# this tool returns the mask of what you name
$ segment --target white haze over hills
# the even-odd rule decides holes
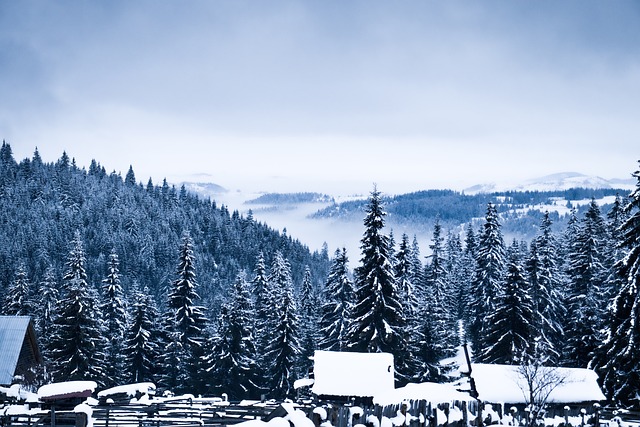
[[[287,193],[286,186],[280,190],[274,190],[279,187],[265,183],[264,191],[236,189],[230,191],[222,182],[212,183],[210,175],[200,174],[189,176],[183,176],[179,181],[174,178],[170,181],[177,186],[184,184],[186,189],[202,196],[211,198],[219,205],[224,204],[230,211],[237,210],[245,217],[250,209],[255,219],[304,243],[312,250],[322,250],[323,243],[327,243],[330,257],[339,248],[346,247],[352,268],[360,259],[360,240],[364,231],[363,221],[364,213],[359,221],[348,221],[338,218],[330,218],[310,219],[310,215],[332,204],[332,201],[293,203],[287,203],[278,205],[246,203],[268,193]],[[618,188],[631,191],[635,186],[636,180],[632,178],[607,180],[602,178],[573,172],[564,172],[529,180],[519,183],[503,184],[481,184],[468,188],[457,190],[469,194],[509,191],[542,191],[565,190],[572,188]],[[373,188],[373,183],[368,186],[363,185],[359,192],[348,192],[354,188],[350,186],[335,186],[331,183],[326,183],[329,191],[320,193],[328,195],[336,203],[357,199],[366,199]],[[416,234],[423,256],[429,248],[432,230],[407,229],[392,229],[397,243],[402,233],[406,233],[411,237]],[[537,209],[543,211],[557,211],[561,216],[570,212],[565,199],[555,199],[550,204],[531,206],[526,209]],[[393,192],[378,183],[377,189],[386,195],[406,194],[399,192]],[[317,192],[322,186],[322,182],[310,186],[309,192]],[[600,205],[611,203],[614,197],[610,197],[597,201]],[[587,204],[591,200],[572,201],[572,205]]]

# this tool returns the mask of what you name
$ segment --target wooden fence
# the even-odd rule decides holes
[[[250,405],[228,404],[224,405],[201,402],[174,402],[152,403],[148,405],[134,404],[103,404],[91,407],[91,418],[72,410],[53,407],[46,410],[29,411],[22,414],[0,415],[0,427],[91,427],[145,427],[226,427],[245,421],[258,419],[265,420],[287,413],[276,403],[258,403]],[[357,407],[327,403],[311,405],[297,405],[317,427],[324,422],[314,409],[321,405],[326,412],[329,423],[335,427],[352,427],[357,424],[372,425],[385,425],[381,422],[385,417],[395,426],[418,427],[458,427],[479,426],[511,422],[510,425],[529,426],[524,409],[495,405],[480,407],[477,402],[454,402],[450,404],[433,405],[425,401],[412,401],[406,406],[398,405]],[[633,421],[640,423],[640,413],[627,412],[608,409],[601,410],[596,406],[587,411],[587,406],[569,409],[549,407],[545,418],[555,420],[554,425],[622,427]],[[371,423],[371,416],[377,418],[377,423]]]

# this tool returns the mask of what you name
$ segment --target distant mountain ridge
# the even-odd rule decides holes
[[[427,250],[437,217],[445,231],[460,232],[466,223],[479,224],[486,212],[486,207],[489,202],[496,204],[501,217],[503,231],[509,239],[530,240],[537,232],[543,213],[547,210],[551,215],[554,231],[560,232],[566,225],[571,209],[575,208],[580,218],[591,199],[595,199],[606,215],[617,193],[623,198],[635,187],[633,179],[608,180],[573,172],[566,172],[546,176],[509,186],[479,185],[463,191],[449,190],[427,190],[397,194],[387,193],[382,187],[384,207],[388,214],[387,228],[399,236],[403,233],[417,236],[421,246]],[[251,212],[255,218],[302,240],[314,248],[320,248],[324,241],[332,250],[339,247],[347,247],[352,254],[358,254],[367,195],[345,197],[329,193],[285,193],[267,192],[257,193],[220,190],[222,186],[210,187],[198,184],[187,187],[201,196],[211,198],[233,210],[237,209],[241,214]]]
[[[562,172],[531,179],[515,185],[500,185],[493,183],[475,185],[464,190],[464,194],[472,194],[514,191],[563,191],[575,188],[600,189],[625,189],[632,190],[635,186],[635,180],[631,178],[625,179],[606,179],[596,176],[587,175],[575,172]]]

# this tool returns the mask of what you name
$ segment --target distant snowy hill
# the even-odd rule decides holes
[[[580,215],[593,197],[606,213],[617,192],[624,197],[624,192],[635,188],[635,179],[608,180],[578,173],[557,173],[509,186],[492,184],[478,185],[460,192],[451,190],[431,190],[402,194],[384,194],[384,204],[388,213],[387,226],[399,238],[403,232],[417,237],[425,253],[431,240],[434,221],[438,217],[445,230],[460,232],[465,223],[481,223],[488,201],[496,204],[503,220],[503,231],[507,237],[528,240],[536,233],[542,213],[546,211],[552,213],[556,232],[564,228],[570,208],[577,208]],[[348,197],[321,193],[259,193],[239,190],[229,191],[219,184],[201,183],[191,180],[184,182],[185,188],[204,197],[208,197],[246,216],[250,210],[255,219],[304,242],[313,250],[321,249],[323,243],[327,243],[330,253],[339,248],[346,247],[353,262],[358,259],[360,240],[362,236],[364,212],[368,194]]]
[[[635,185],[635,180],[631,178],[625,179],[614,179],[608,180],[600,177],[587,175],[575,172],[562,172],[528,180],[515,185],[508,185],[504,184],[500,185],[493,183],[475,185],[464,190],[465,194],[491,193],[495,192],[518,191],[562,191],[574,188],[605,189],[633,189]]]

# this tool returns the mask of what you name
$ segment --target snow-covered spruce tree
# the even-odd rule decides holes
[[[411,279],[414,286],[418,295],[422,292],[421,288],[423,284],[424,280],[424,267],[421,260],[421,255],[418,240],[416,234],[413,237],[410,254],[410,258],[412,266],[411,269],[413,275]]]
[[[412,256],[412,251],[407,234],[403,233],[395,259],[394,269],[400,295],[400,299],[404,306],[403,310],[408,323],[413,323],[414,327],[419,307],[419,303],[418,288],[417,284],[413,281],[416,275],[413,270],[415,266]]]
[[[254,335],[258,366],[260,367],[259,371],[264,374],[256,380],[259,386],[266,390],[268,380],[266,376],[269,363],[265,358],[269,341],[269,335],[272,323],[270,318],[273,314],[273,292],[271,291],[264,254],[261,251],[258,256],[254,270],[254,277],[251,283],[254,303],[255,319],[253,335]]]
[[[622,284],[613,300],[611,313],[608,319],[608,337],[603,343],[599,353],[605,355],[594,363],[595,367],[601,378],[608,397],[613,401],[624,406],[637,405],[638,387],[640,383],[640,355],[638,351],[640,340],[640,186],[640,168],[632,174],[637,180],[636,187],[629,197],[629,202],[625,209],[625,213],[629,216],[620,227],[621,237],[620,246],[627,254],[615,265]]]
[[[407,347],[407,353],[413,357],[406,361],[405,373],[406,379],[410,381],[418,381],[421,377],[421,366],[419,354],[421,340],[421,330],[422,322],[421,318],[423,290],[421,284],[416,284],[413,281],[417,274],[412,270],[416,267],[415,261],[412,257],[412,249],[407,235],[403,233],[398,250],[395,257],[395,273],[398,286],[400,300],[403,305],[403,311],[405,320],[404,333],[404,337]]]
[[[15,273],[15,277],[8,287],[3,306],[3,314],[13,316],[28,316],[33,314],[34,308],[31,299],[32,285],[28,277],[26,266],[22,262],[18,267]]]
[[[345,351],[347,347],[347,339],[346,334],[348,329],[351,310],[354,302],[354,294],[353,283],[349,276],[347,252],[345,248],[336,250],[328,276],[324,286],[323,297],[323,303],[321,307],[320,332],[320,336],[318,345],[319,349],[333,351]]]
[[[265,360],[270,361],[270,366],[267,372],[270,373],[269,390],[273,398],[280,399],[292,397],[293,389],[293,384],[299,374],[295,369],[298,365],[301,352],[300,343],[300,321],[298,316],[296,303],[293,297],[293,287],[289,264],[280,251],[276,251],[272,264],[269,278],[274,294],[273,319],[274,323],[270,325],[272,329],[269,334],[270,340],[266,350]]]
[[[456,330],[451,318],[449,304],[451,296],[448,289],[447,272],[445,268],[445,261],[443,243],[439,221],[435,222],[431,247],[431,254],[426,265],[424,275],[424,283],[422,287],[418,318],[420,323],[413,339],[417,341],[418,368],[416,381],[426,381],[437,382],[441,380],[444,373],[439,361],[451,354],[453,344],[451,342]]]
[[[119,259],[114,248],[110,253],[107,265],[107,274],[105,278],[102,282],[102,303],[100,307],[103,317],[105,325],[105,335],[107,340],[105,350],[105,387],[111,387],[124,383],[125,369],[124,364],[123,345],[124,335],[126,327],[125,306],[123,298],[123,290],[120,282]]]
[[[406,321],[404,317],[402,304],[399,299],[399,293],[392,265],[389,259],[389,237],[383,233],[385,212],[382,208],[381,194],[375,187],[368,202],[364,222],[365,230],[361,243],[362,256],[359,265],[355,270],[356,297],[348,337],[348,350],[363,352],[386,352],[394,355],[396,370],[396,380],[401,383],[414,373],[407,372],[408,361],[410,356],[405,334]]]
[[[227,302],[223,305],[218,321],[217,332],[210,357],[211,363],[212,390],[217,396],[226,392],[231,400],[238,400],[259,397],[259,390],[256,381],[258,370],[253,336],[254,316],[255,315],[248,284],[244,272],[240,272],[230,290]]]
[[[177,278],[173,282],[168,297],[168,307],[173,315],[171,331],[173,335],[171,345],[178,347],[172,350],[173,357],[180,357],[184,360],[176,366],[169,365],[164,369],[180,369],[180,365],[184,364],[185,372],[178,372],[175,377],[177,381],[176,386],[178,391],[187,391],[197,393],[205,392],[205,390],[198,390],[195,386],[201,378],[206,376],[200,359],[203,355],[202,351],[204,330],[207,323],[203,307],[196,305],[200,298],[197,292],[198,284],[196,280],[195,259],[191,237],[185,232],[179,251],[178,262],[176,274]]]
[[[54,321],[56,314],[56,309],[59,303],[58,283],[53,268],[50,267],[46,269],[43,279],[39,284],[36,298],[35,321],[36,330],[41,344],[43,358],[47,364],[50,360],[50,341],[54,330]]]
[[[308,266],[305,266],[301,287],[299,299],[300,334],[301,350],[299,372],[303,375],[311,370],[313,366],[312,358],[317,347],[317,340],[319,323],[318,298],[315,287],[313,286],[311,272]]]
[[[57,381],[84,380],[92,380],[102,385],[104,378],[104,345],[105,341],[101,324],[101,316],[97,302],[97,291],[88,283],[85,269],[86,259],[82,240],[79,231],[75,231],[66,265],[66,271],[62,279],[62,296],[58,308],[51,340],[52,376]]]
[[[482,338],[488,328],[487,318],[494,310],[494,302],[499,293],[503,279],[506,261],[505,248],[496,206],[489,202],[487,208],[484,226],[477,245],[476,254],[476,269],[471,286],[469,298],[467,334],[471,342],[474,354],[482,354],[484,350]]]
[[[551,222],[548,212],[545,212],[540,227],[540,231],[531,243],[526,265],[527,277],[529,284],[533,307],[533,311],[537,318],[536,322],[537,342],[537,352],[540,358],[546,358],[548,363],[557,365],[560,360],[563,334],[562,323],[565,312],[562,304],[563,298],[562,292],[564,284],[562,279],[563,275],[558,267],[557,258],[557,244],[551,230]]]
[[[519,364],[528,359],[529,347],[535,336],[534,328],[538,320],[534,314],[532,301],[528,291],[525,269],[521,266],[517,247],[510,247],[506,274],[496,297],[493,310],[487,314],[487,324],[482,341],[484,344],[482,353],[476,353],[476,360],[486,363],[507,364]]]
[[[611,301],[617,293],[624,285],[624,278],[618,274],[617,264],[623,261],[626,254],[624,248],[619,244],[622,240],[622,226],[626,221],[628,217],[624,204],[618,193],[613,204],[607,215],[607,220],[605,224],[607,231],[607,239],[605,260],[604,263],[608,270],[606,274],[607,278],[606,282],[603,287],[604,297]]]
[[[606,259],[606,243],[607,239],[605,225],[596,202],[592,200],[584,217],[580,222],[576,233],[573,239],[568,257],[569,264],[567,273],[569,278],[568,301],[568,313],[565,328],[566,345],[564,358],[567,365],[577,367],[586,367],[594,355],[603,338],[601,333],[607,300],[603,298],[603,285],[607,277],[608,270],[604,263]]]
[[[429,294],[433,301],[424,301],[427,305],[429,314],[434,317],[435,325],[437,329],[437,334],[440,339],[444,358],[451,355],[455,352],[455,347],[459,344],[456,319],[454,315],[454,303],[453,298],[454,294],[454,290],[451,286],[449,272],[447,269],[447,261],[441,225],[437,219],[434,225],[432,244],[429,246],[431,250],[430,261],[427,265],[425,273],[425,287],[430,289]]]
[[[475,280],[475,276],[477,269],[477,239],[471,223],[468,223],[465,229],[464,247],[462,254],[457,258],[455,270],[451,273],[458,279],[451,279],[455,282],[456,280],[461,283],[456,289],[456,298],[457,302],[456,307],[457,317],[465,327],[458,332],[465,335],[460,337],[463,342],[467,342],[466,330],[471,323],[471,311],[469,308],[471,301],[471,285]]]
[[[157,324],[159,320],[158,310],[153,299],[149,294],[149,290],[146,286],[142,291],[134,284],[132,290],[129,321],[126,331],[123,351],[123,355],[126,362],[125,367],[125,377],[127,382],[132,383],[155,381],[154,375],[158,358],[157,338]]]

